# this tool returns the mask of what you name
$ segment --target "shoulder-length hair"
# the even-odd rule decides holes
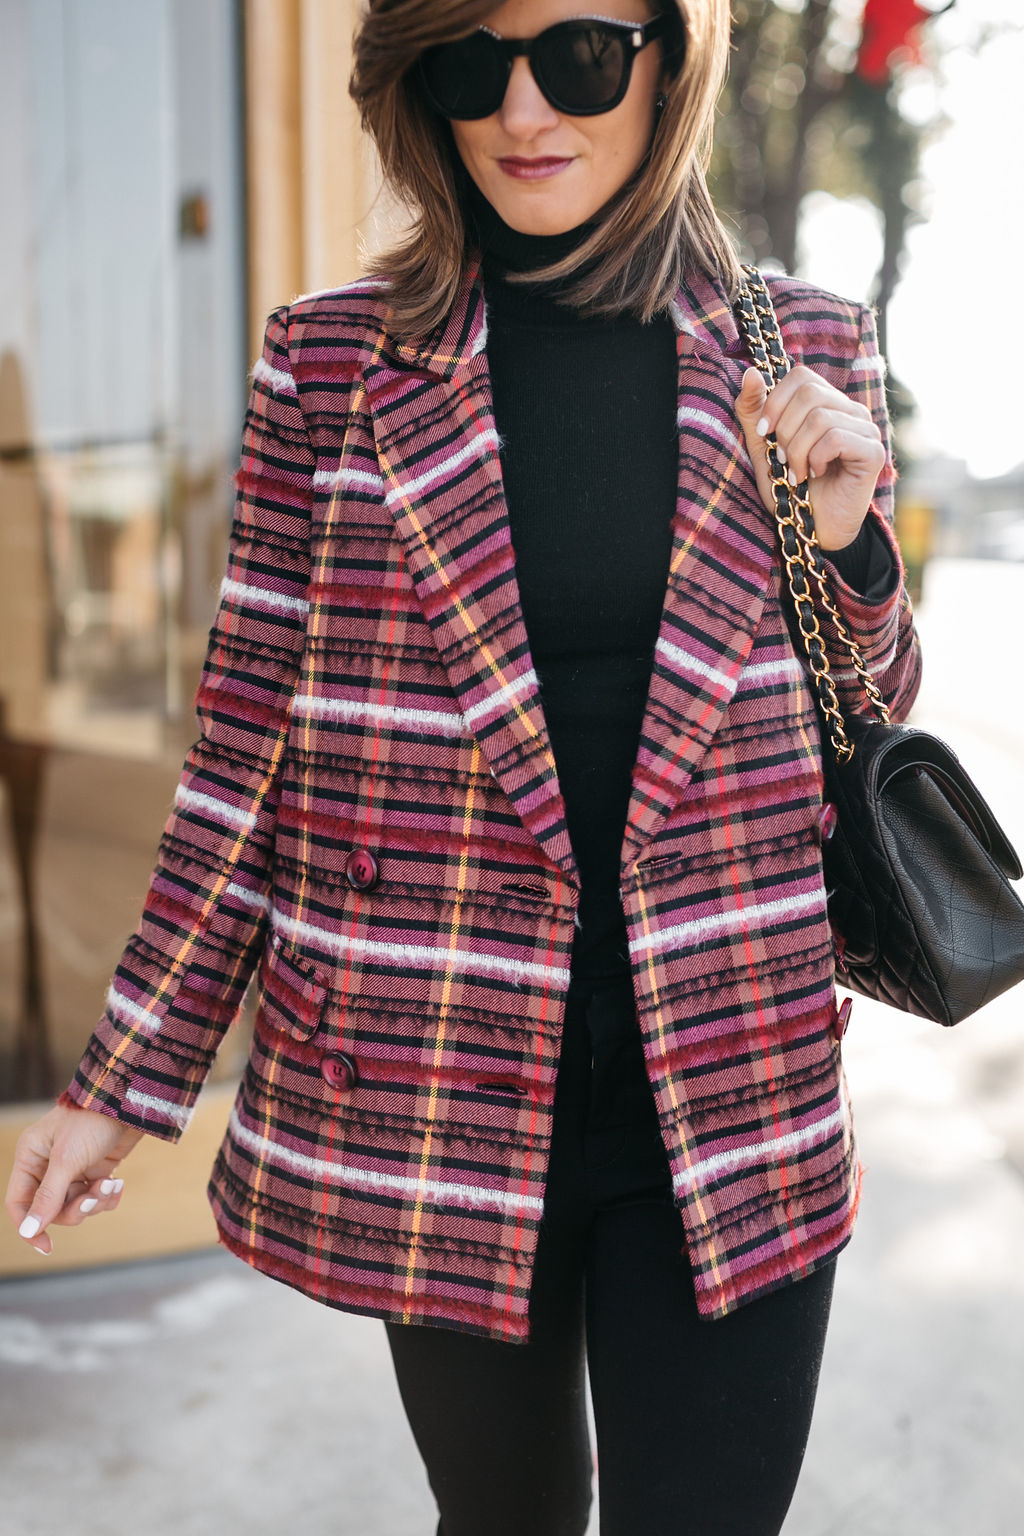
[[[733,297],[741,284],[733,245],[713,206],[705,181],[715,108],[727,67],[730,33],[730,0],[656,0],[656,10],[668,12],[686,31],[685,56],[665,86],[666,101],[643,165],[607,205],[595,231],[569,256],[525,277],[565,280],[563,300],[591,314],[633,313],[645,322],[672,302],[684,272],[697,268],[722,281]],[[425,48],[469,34],[495,9],[496,0],[371,0],[354,39],[354,67],[349,88],[378,152],[385,182],[412,216],[404,238],[374,259],[370,270],[389,279],[393,330],[404,341],[433,332],[449,313],[471,258],[473,237],[467,225],[465,191],[467,179],[448,123],[433,111],[420,90],[413,65]],[[672,46],[665,61],[672,71]]]

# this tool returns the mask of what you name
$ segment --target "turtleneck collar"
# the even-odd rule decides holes
[[[548,236],[527,234],[516,230],[507,224],[475,185],[471,181],[468,188],[468,208],[473,232],[476,236],[487,268],[499,273],[532,271],[563,259],[581,246],[594,229],[594,223],[585,223],[565,232]],[[552,291],[556,285],[543,284],[544,291]]]
[[[564,327],[570,326],[610,332],[630,323],[630,317],[585,316],[564,301],[563,295],[572,282],[570,278],[540,282],[508,282],[509,274],[534,272],[569,255],[583,244],[596,226],[587,222],[566,232],[548,236],[525,234],[510,227],[472,182],[466,192],[469,230],[482,253],[484,286],[491,315],[518,326]]]

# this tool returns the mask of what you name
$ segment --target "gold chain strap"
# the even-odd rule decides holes
[[[775,434],[766,435],[765,450],[775,503],[775,515],[789,590],[817,692],[818,699],[838,761],[845,764],[853,756],[854,747],[847,734],[810,585],[813,576],[821,608],[826,612],[879,720],[891,723],[886,703],[838,609],[815,532],[807,480],[792,488],[780,456]],[[752,359],[770,389],[791,369],[786,352],[772,301],[761,274],[753,267],[743,266],[746,281],[737,303],[737,315]]]

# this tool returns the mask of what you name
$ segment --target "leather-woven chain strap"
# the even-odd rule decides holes
[[[889,709],[836,605],[815,532],[807,480],[792,488],[773,433],[765,438],[766,457],[774,495],[776,520],[788,585],[822,713],[838,762],[848,762],[855,750],[847,734],[811,587],[813,577],[820,605],[827,614],[879,720],[890,723]],[[761,273],[751,266],[742,267],[746,280],[736,304],[736,313],[752,359],[770,389],[791,369],[771,298]]]

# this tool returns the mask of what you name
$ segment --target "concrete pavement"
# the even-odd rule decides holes
[[[173,1260],[0,1283],[0,1531],[5,1536],[280,1536],[432,1536],[431,1501],[403,1418],[379,1324],[326,1311],[218,1250]],[[949,1032],[856,1000],[844,1049],[867,1176],[857,1233],[842,1257],[814,1429],[785,1536],[1013,1536],[1024,1528],[1024,991]],[[929,669],[918,719],[948,734],[1019,844],[1024,847],[1024,728],[1013,720],[1004,695],[1016,689],[1014,626],[1024,607],[1024,566],[952,565],[935,567],[922,618]]]

